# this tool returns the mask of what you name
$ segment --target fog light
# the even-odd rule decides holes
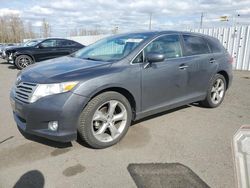
[[[56,131],[58,127],[58,121],[50,121],[48,124],[48,129],[52,131]]]

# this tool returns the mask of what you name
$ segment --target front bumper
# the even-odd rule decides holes
[[[11,53],[10,55],[6,55],[6,59],[8,63],[14,64],[14,62],[13,55]]]
[[[10,95],[11,104],[13,111],[14,118],[16,122],[18,127],[25,132],[31,134],[46,138],[52,140],[62,142],[68,142],[77,139],[77,128],[79,121],[79,116],[87,102],[88,98],[74,94],[70,92],[48,96],[40,99],[33,103],[28,104],[20,102],[15,96],[14,90],[12,88]],[[48,121],[58,121],[58,127],[57,131],[52,131],[48,129]]]
[[[2,51],[1,57],[3,58],[1,59],[5,59],[6,58],[6,54],[5,51]]]

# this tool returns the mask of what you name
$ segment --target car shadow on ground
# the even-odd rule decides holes
[[[73,146],[71,142],[63,143],[54,141],[44,138],[26,133],[23,130],[19,129],[20,132],[26,139],[43,144],[51,147],[58,148],[68,148]],[[144,118],[136,121],[131,122],[131,126],[136,126],[136,124],[138,124],[144,121],[146,121],[152,119],[178,111],[184,109],[189,108],[193,106],[197,106],[199,107],[198,103],[193,103],[193,104],[181,106],[173,109],[158,113]],[[78,133],[76,142],[81,145],[87,148],[91,148],[88,144],[81,140],[81,139]]]
[[[9,65],[9,63],[5,61],[3,62],[0,63],[0,64],[5,65]]]
[[[133,121],[131,124],[131,126],[137,126],[135,125],[141,122],[146,121],[151,119],[156,118],[160,116],[166,115],[167,114],[172,113],[179,110],[191,107],[191,105],[186,105],[173,109],[159,113],[152,115],[136,121]],[[81,140],[80,135],[79,137],[79,133],[77,136],[77,143],[87,148],[88,148],[92,149],[91,148],[88,144]]]
[[[169,110],[165,111],[155,114],[148,116],[139,120],[133,121],[131,125],[132,126],[133,126],[144,121],[145,121],[159,117],[165,115],[178,111],[184,109],[194,106],[190,104],[191,105],[186,105],[182,106]]]
[[[27,139],[31,141],[37,142],[51,147],[58,148],[67,148],[72,147],[72,143],[70,142],[63,143],[54,141],[48,139],[33,135],[26,133],[22,130],[19,128],[18,128],[21,134]]]
[[[7,67],[10,69],[17,69],[15,66],[11,65]]]
[[[94,149],[93,148],[83,141],[80,137],[79,133],[77,133],[77,138],[76,142],[82,146],[90,149]]]
[[[9,63],[5,61],[3,62],[1,62],[0,65],[10,65],[6,68],[13,69],[17,69],[15,65],[14,67],[14,65]]]

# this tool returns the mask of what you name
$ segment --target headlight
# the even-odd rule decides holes
[[[32,103],[43,97],[50,95],[66,92],[71,90],[80,82],[76,81],[71,81],[73,82],[67,82],[51,84],[38,84],[38,85],[33,94],[30,100],[31,104]]]

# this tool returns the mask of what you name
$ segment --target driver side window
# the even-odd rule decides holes
[[[145,55],[150,52],[151,53],[159,53],[164,54],[164,55],[166,59],[171,58],[177,58],[182,56],[182,52],[181,47],[180,40],[178,35],[167,35],[158,38],[149,44],[144,50]]]
[[[173,58],[177,58],[182,56],[182,49],[181,47],[179,35],[167,35],[160,37],[153,41],[146,47],[144,49],[141,53],[137,55],[138,56],[134,59],[133,63],[141,63],[145,62],[146,57],[148,53],[159,53],[164,54],[164,55],[166,59]]]
[[[56,47],[56,40],[47,40],[43,42],[40,44],[43,48],[53,47]]]

